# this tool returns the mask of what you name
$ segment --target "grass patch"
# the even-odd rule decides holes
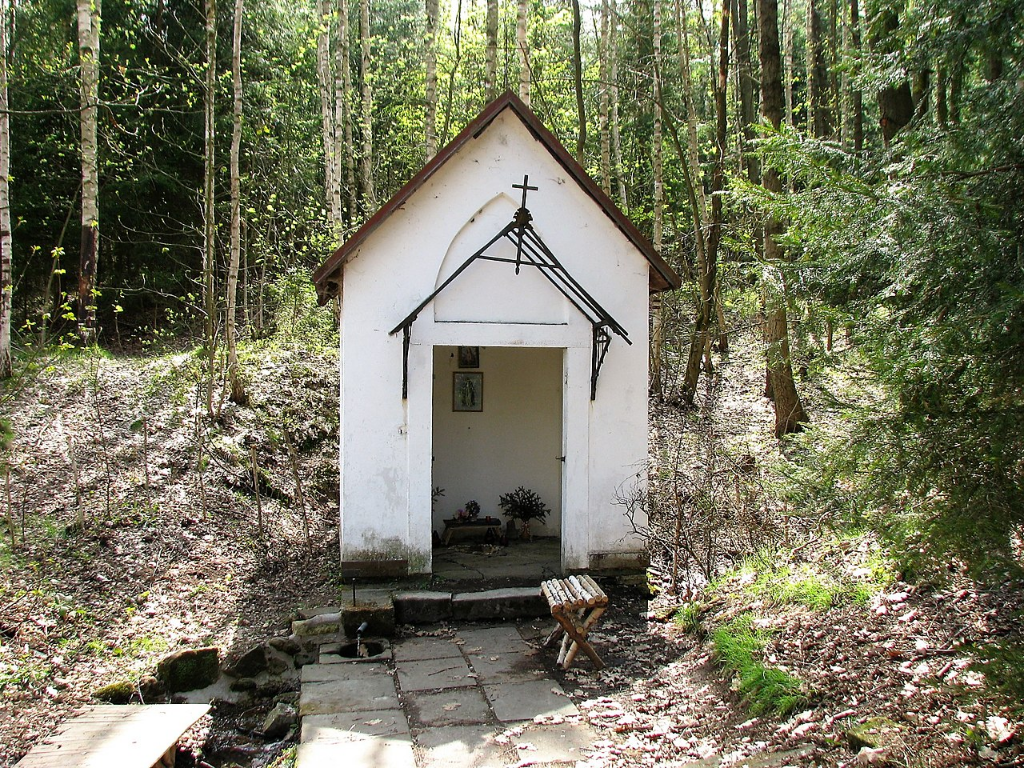
[[[712,633],[712,640],[719,663],[737,677],[736,689],[754,716],[771,712],[783,718],[810,701],[802,683],[799,679],[780,669],[765,666],[758,658],[766,646],[767,632],[752,627],[752,614],[746,613],[735,618]]]

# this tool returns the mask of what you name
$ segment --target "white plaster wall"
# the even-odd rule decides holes
[[[414,573],[430,571],[430,510],[434,345],[553,347],[562,349],[565,462],[562,511],[563,567],[587,568],[592,553],[625,553],[639,547],[615,498],[618,489],[639,470],[647,455],[647,383],[648,263],[515,117],[507,110],[476,140],[469,142],[368,239],[344,267],[344,318],[341,336],[342,396],[342,560],[407,558]],[[539,190],[529,194],[536,229],[563,264],[628,332],[632,347],[614,336],[598,385],[597,401],[589,401],[590,324],[549,290],[519,291],[529,276],[453,284],[439,309],[427,306],[412,327],[408,400],[401,399],[402,337],[388,333],[431,292],[463,252],[467,256],[496,233],[494,224],[516,205],[501,201],[526,173]]]
[[[554,348],[481,347],[479,369],[483,374],[483,412],[453,412],[452,407],[452,378],[458,370],[455,347],[434,347],[433,448],[433,485],[445,488],[445,496],[437,501],[432,524],[439,535],[443,530],[443,518],[451,518],[471,498],[481,504],[481,514],[502,518],[498,497],[520,486],[536,491],[551,510],[544,524],[533,523],[530,530],[536,535],[557,535],[560,531],[562,486],[561,482],[562,428],[562,349]]]

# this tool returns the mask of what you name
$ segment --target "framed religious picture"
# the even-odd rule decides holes
[[[453,372],[453,412],[482,412],[483,382],[483,373]]]
[[[480,367],[480,358],[479,347],[475,346],[458,346],[458,367],[461,369],[471,369]]]

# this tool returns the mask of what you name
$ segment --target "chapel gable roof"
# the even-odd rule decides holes
[[[325,303],[338,293],[340,272],[344,264],[365,240],[398,209],[451,158],[465,145],[479,137],[501,113],[508,109],[516,115],[540,144],[544,147],[585,193],[589,195],[650,264],[649,281],[651,293],[677,288],[681,283],[680,278],[656,251],[652,245],[542,123],[528,106],[511,92],[506,92],[493,101],[457,136],[434,156],[426,165],[371,217],[314,272],[313,279],[320,303]]]

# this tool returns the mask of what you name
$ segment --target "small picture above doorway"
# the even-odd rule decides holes
[[[480,368],[480,352],[478,346],[458,346],[458,367],[461,369],[475,369]]]

